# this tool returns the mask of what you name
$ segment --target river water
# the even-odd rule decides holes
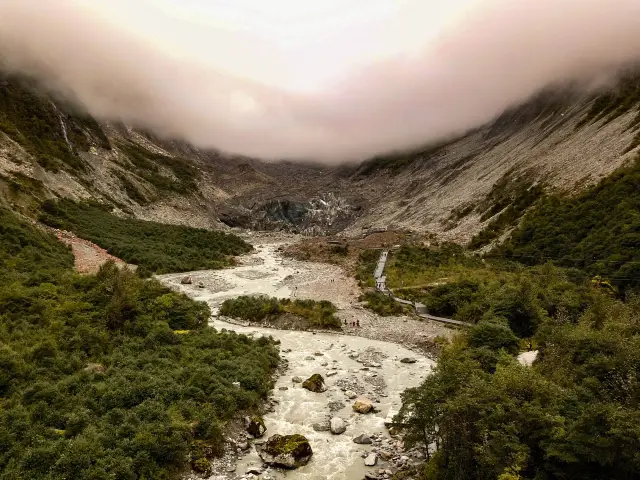
[[[281,354],[289,363],[289,370],[278,379],[273,394],[277,404],[274,412],[265,415],[266,435],[301,433],[309,439],[314,454],[308,465],[293,471],[283,472],[271,469],[267,472],[270,478],[304,479],[361,480],[369,467],[364,466],[362,453],[370,450],[371,446],[354,444],[352,439],[362,433],[388,435],[384,422],[396,412],[400,405],[400,394],[407,388],[418,385],[430,371],[434,362],[396,344],[347,335],[275,330],[266,328],[237,326],[213,317],[212,326],[254,336],[269,335],[281,341]],[[281,244],[257,245],[256,253],[249,257],[245,265],[225,270],[191,272],[193,285],[181,285],[180,280],[187,274],[174,274],[159,276],[160,280],[169,286],[181,290],[193,298],[208,302],[215,315],[224,299],[250,294],[263,294],[283,298],[292,296],[291,284],[298,276],[308,278],[314,267],[313,263],[297,264],[293,267],[284,265],[277,249]],[[375,402],[377,413],[362,415],[352,411],[353,400],[346,397],[344,386]],[[315,373],[325,376],[327,391],[323,393],[313,393],[292,382],[292,377],[299,376],[304,379]],[[332,416],[340,417],[347,422],[347,431],[341,435],[315,431],[311,426]],[[250,467],[262,464],[254,449],[239,459],[234,477],[242,476]],[[344,407],[332,412],[328,409],[331,402],[342,402]],[[417,363],[407,364],[399,362],[403,357],[413,357]],[[374,469],[385,467],[379,463]],[[330,378],[326,375],[335,372]]]

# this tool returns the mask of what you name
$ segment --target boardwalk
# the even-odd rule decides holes
[[[426,308],[423,304],[416,302],[412,302],[395,296],[386,286],[386,276],[384,275],[384,271],[388,257],[389,251],[387,250],[383,250],[378,261],[374,274],[376,289],[390,298],[399,303],[413,306],[418,316],[422,318],[446,324],[464,327],[469,327],[470,324],[452,319],[434,316],[426,313]]]

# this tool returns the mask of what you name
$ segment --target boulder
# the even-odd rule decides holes
[[[346,431],[346,424],[344,420],[340,418],[336,417],[332,417],[330,421],[330,432],[336,435],[340,435]]]
[[[359,412],[357,413],[365,414],[370,413],[373,409],[373,405],[371,401],[367,399],[363,398],[358,398],[354,403],[352,407],[354,411]]]
[[[319,374],[314,374],[302,383],[302,387],[310,391],[317,393],[321,393],[327,390],[324,383],[324,378]]]
[[[322,356],[325,354],[321,353],[323,352],[317,351],[315,353],[314,351],[314,356]]]
[[[337,371],[331,371],[326,374],[327,377],[331,377],[337,375]]]
[[[254,437],[259,438],[263,436],[266,431],[266,427],[263,419],[259,416],[254,416],[252,417],[245,417],[245,427],[248,433]]]
[[[353,442],[357,444],[359,444],[368,445],[373,443],[372,439],[366,434],[362,434],[358,436],[354,438],[353,437]]]
[[[326,432],[331,430],[331,428],[329,420],[326,420],[322,422],[314,423],[312,426],[313,430],[317,432]]]
[[[370,453],[364,460],[365,467],[366,466],[372,467],[376,465],[377,461],[377,457],[375,453]]]
[[[416,363],[417,361],[415,358],[411,357],[405,357],[400,360],[401,363],[410,364]]]
[[[346,390],[345,393],[345,394],[349,399],[353,399],[357,398],[357,393],[354,392],[350,390]]]
[[[289,469],[294,469],[307,464],[313,454],[311,447],[306,437],[298,434],[284,436],[276,434],[270,437],[259,453],[260,458],[267,464],[271,466]]]
[[[298,376],[295,376],[292,378],[292,382],[295,383],[301,383],[303,382],[302,378]]]
[[[181,279],[181,284],[184,285],[190,285],[194,282],[193,281],[191,276],[186,276]]]
[[[390,452],[385,450],[379,450],[378,453],[382,459],[386,461],[390,460],[393,456],[394,455]]]
[[[205,286],[203,282],[198,282],[197,287],[200,288],[205,288]]]

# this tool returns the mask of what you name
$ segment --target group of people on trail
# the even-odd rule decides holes
[[[350,322],[348,323],[348,322],[345,318],[344,322],[344,326],[348,326],[349,323],[350,323],[350,326],[354,328],[358,328],[360,327],[360,323],[359,320],[353,320]]]

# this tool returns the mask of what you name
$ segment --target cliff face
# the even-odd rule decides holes
[[[120,124],[98,122],[88,114],[72,108],[25,79],[5,76],[0,81],[0,199],[23,213],[33,214],[41,200],[52,197],[91,198],[114,205],[122,212],[139,218],[213,228],[243,227],[265,229],[283,229],[315,234],[343,232],[351,236],[371,227],[404,228],[431,232],[448,239],[464,242],[509,205],[518,205],[521,211],[543,191],[575,192],[607,175],[638,153],[640,145],[638,105],[640,101],[640,82],[633,78],[623,81],[618,90],[595,96],[579,96],[567,91],[547,92],[507,112],[490,124],[461,137],[411,153],[377,158],[356,166],[331,167],[292,163],[265,163],[254,159],[226,156],[179,142],[162,140],[148,133]]]

